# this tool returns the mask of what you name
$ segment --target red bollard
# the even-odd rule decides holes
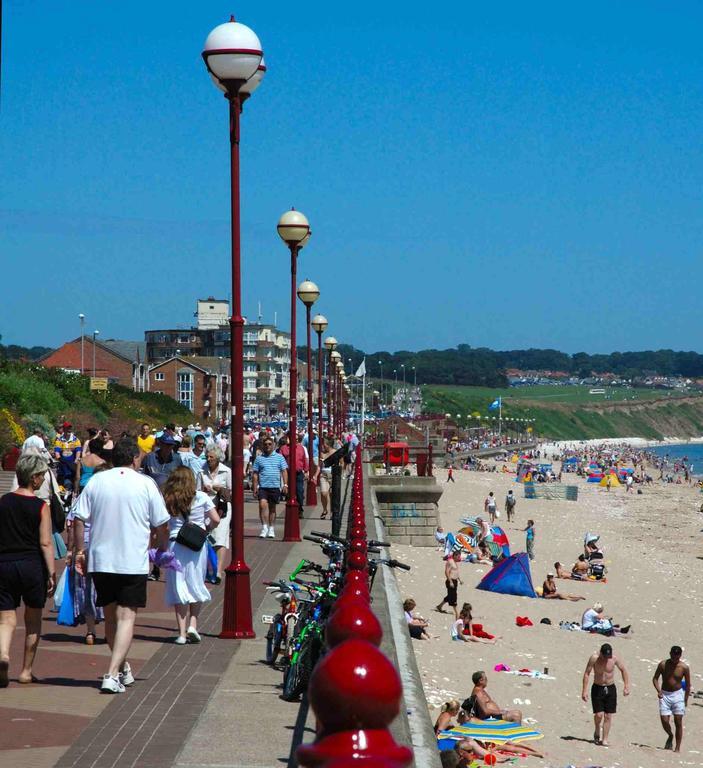
[[[368,571],[368,563],[366,555],[358,552],[352,552],[347,559],[347,565],[351,570]]]
[[[356,639],[365,640],[376,646],[380,645],[383,633],[380,623],[366,601],[357,600],[349,602],[341,609],[334,612],[327,621],[325,636],[328,647],[332,648],[348,640]]]
[[[333,604],[330,611],[330,616],[340,611],[343,611],[351,605],[359,605],[368,606],[369,602],[369,598],[367,596],[350,593],[345,594],[338,597]]]
[[[403,768],[404,763],[402,764],[396,761],[385,758],[365,758],[363,764],[363,768]],[[354,757],[348,757],[344,758],[333,758],[329,761],[325,762],[322,768],[359,768],[359,761]]]
[[[353,553],[356,552],[360,553],[365,556],[367,555],[367,544],[366,539],[362,538],[353,538],[349,546],[349,551]]]
[[[321,736],[315,744],[298,747],[297,754],[300,764],[306,768],[321,766],[336,758],[388,759],[406,767],[412,760],[411,750],[396,743],[387,728],[400,711],[401,683],[397,672],[389,660],[372,644],[363,640],[347,640],[337,646],[321,659],[312,675],[308,692],[310,703],[322,726]]]
[[[344,583],[345,587],[352,585],[363,587],[365,585],[368,591],[368,581],[367,576],[360,571],[349,570],[344,577]]]

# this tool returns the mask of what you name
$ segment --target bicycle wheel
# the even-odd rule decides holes
[[[266,638],[266,661],[270,664],[274,665],[280,652],[283,635],[283,624],[281,614],[274,616],[274,622],[270,628]]]
[[[281,696],[283,700],[291,702],[298,699],[304,686],[301,687],[301,675],[302,671],[299,657],[298,661],[290,664],[287,668],[284,677],[283,691]]]

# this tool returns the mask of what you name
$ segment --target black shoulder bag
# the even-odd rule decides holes
[[[185,522],[178,532],[176,542],[194,551],[199,552],[204,545],[208,534],[206,530],[195,524],[190,522]]]
[[[63,533],[65,528],[66,514],[65,508],[60,500],[57,496],[52,487],[51,486],[49,501],[50,513],[54,532]]]

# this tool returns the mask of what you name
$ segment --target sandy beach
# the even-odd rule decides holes
[[[659,721],[658,700],[651,678],[659,660],[667,658],[671,644],[680,644],[692,671],[692,691],[703,690],[703,643],[700,632],[703,601],[703,563],[701,494],[697,488],[679,485],[645,487],[641,495],[618,487],[610,491],[575,477],[565,482],[579,485],[579,501],[527,500],[512,475],[455,470],[456,483],[446,483],[447,470],[436,470],[444,492],[439,505],[444,530],[457,531],[461,516],[482,514],[484,497],[492,490],[500,502],[501,523],[510,540],[512,552],[525,550],[523,529],[529,517],[536,521],[535,559],[532,565],[533,584],[539,587],[557,559],[569,569],[582,550],[585,531],[599,532],[608,568],[607,584],[557,579],[559,591],[585,596],[585,602],[534,599],[496,594],[474,588],[491,566],[462,563],[458,603],[471,602],[475,619],[489,632],[501,636],[496,645],[452,642],[449,632],[454,615],[437,613],[434,609],[445,593],[442,555],[436,549],[394,545],[393,555],[413,565],[412,572],[397,575],[402,596],[415,598],[418,612],[431,621],[432,641],[413,641],[433,722],[443,701],[453,698],[462,700],[471,693],[471,673],[484,669],[489,677],[488,692],[501,707],[520,707],[527,722],[544,733],[544,739],[532,744],[547,753],[547,759],[528,758],[520,763],[548,766],[620,766],[630,768],[665,765],[703,765],[703,699],[691,698],[686,717],[682,752],[679,756],[663,749],[666,738]],[[580,700],[582,677],[589,656],[604,642],[609,642],[630,670],[632,695],[624,698],[618,672],[618,711],[615,715],[608,748],[594,745],[591,707]],[[561,630],[560,620],[579,621],[583,611],[597,601],[603,602],[606,614],[622,625],[633,624],[629,637],[604,638],[598,635]],[[516,668],[548,669],[554,680],[525,678],[493,671],[500,663]],[[517,493],[516,521],[508,525],[502,510],[503,500],[510,487]],[[528,616],[535,626],[521,628],[516,626],[516,616]],[[552,626],[539,623],[546,616]]]

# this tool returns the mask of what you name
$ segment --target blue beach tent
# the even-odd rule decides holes
[[[495,565],[482,579],[477,586],[478,589],[499,593],[537,598],[532,582],[528,555],[523,552],[513,554]]]

